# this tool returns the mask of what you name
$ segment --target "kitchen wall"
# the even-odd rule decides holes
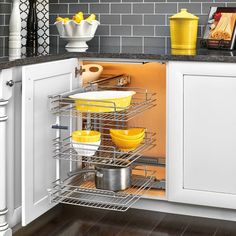
[[[13,0],[0,0],[0,58],[8,55],[8,49],[7,51],[8,45],[8,38],[9,22],[11,10],[11,1]]]
[[[64,47],[65,42],[61,41],[57,35],[57,31],[53,25],[56,17],[58,15],[71,17],[75,12],[80,11],[87,13],[95,13],[98,17],[101,23],[95,37],[90,44],[93,48],[104,52],[113,50],[115,52],[153,52],[157,51],[158,47],[164,47],[170,45],[169,28],[168,26],[169,22],[168,17],[174,14],[182,8],[187,8],[190,12],[200,16],[199,38],[202,35],[203,27],[206,21],[208,12],[210,6],[236,6],[236,0],[229,0],[225,1],[219,0],[50,0],[50,20],[51,44],[57,45],[59,51],[59,47]]]

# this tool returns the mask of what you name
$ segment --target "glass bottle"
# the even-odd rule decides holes
[[[36,56],[38,52],[38,24],[36,4],[37,0],[29,0],[29,11],[27,21],[27,39],[26,46],[27,56]]]

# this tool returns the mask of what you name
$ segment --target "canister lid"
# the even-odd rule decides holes
[[[170,19],[188,19],[195,20],[199,19],[198,17],[188,12],[187,9],[183,8],[180,12],[170,17]]]

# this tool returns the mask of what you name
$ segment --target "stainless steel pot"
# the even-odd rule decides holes
[[[72,172],[71,172],[67,175],[72,176],[79,174],[91,172],[95,172],[95,184],[96,188],[105,190],[118,191],[124,190],[130,187],[131,185],[131,168],[130,166],[126,167],[118,167],[103,165],[96,165],[94,170],[83,170]]]

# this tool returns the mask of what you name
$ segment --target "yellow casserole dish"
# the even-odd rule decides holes
[[[125,109],[130,106],[131,101],[132,97],[136,92],[132,91],[121,91],[103,90],[105,91],[100,91],[90,92],[80,93],[73,95],[69,96],[70,98],[75,99],[76,107],[77,110],[87,112],[111,112],[120,111]]]

